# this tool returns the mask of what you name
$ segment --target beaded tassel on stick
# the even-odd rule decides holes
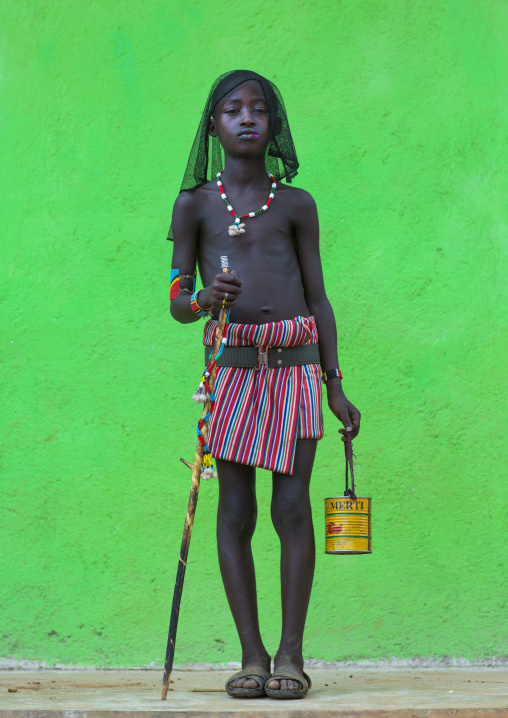
[[[220,347],[212,361],[211,356],[214,354],[211,352],[210,359],[203,373],[198,390],[192,397],[196,403],[206,403],[207,399],[210,401],[210,406],[208,411],[199,421],[196,428],[198,440],[203,449],[201,471],[201,478],[207,480],[210,478],[217,478],[217,474],[214,469],[213,462],[209,446],[202,432],[203,429],[211,417],[215,403],[215,395],[208,382],[209,378],[216,367],[217,360],[221,355],[227,340],[225,336],[229,319],[230,310],[228,308],[225,319],[223,330],[223,336],[221,342]],[[228,273],[228,262],[227,257],[221,257],[221,266],[224,273]],[[221,313],[225,311],[225,299],[224,299]]]
[[[201,478],[207,480],[210,478],[217,478],[217,474],[214,469],[213,462],[209,446],[202,433],[203,428],[211,418],[215,404],[215,395],[208,383],[208,378],[211,374],[216,364],[218,358],[221,354],[226,341],[226,337],[223,337],[219,351],[213,360],[210,360],[203,374],[198,391],[193,395],[193,399],[198,403],[206,403],[207,397],[210,402],[209,411],[199,421],[197,425],[197,437],[203,448]],[[223,331],[225,331],[229,320],[229,309],[228,311]]]
[[[211,373],[206,369],[205,370],[202,377],[200,383],[198,390],[192,395],[192,399],[197,403],[206,403],[206,394],[204,390],[205,383]]]

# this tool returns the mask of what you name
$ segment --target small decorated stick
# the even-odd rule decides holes
[[[198,440],[196,448],[194,463],[192,467],[191,487],[181,546],[174,591],[164,669],[162,692],[161,699],[166,701],[173,666],[178,619],[188,554],[198,497],[202,469],[203,453],[203,444]],[[229,311],[223,306],[220,311],[214,346],[212,361],[213,365],[207,381],[212,393],[215,385],[216,371],[215,359],[221,350],[223,334]],[[228,256],[220,256],[221,266],[224,273],[228,273]],[[203,418],[210,412],[211,403],[208,396],[203,411]],[[207,429],[208,429],[206,422],[201,430],[206,442]]]

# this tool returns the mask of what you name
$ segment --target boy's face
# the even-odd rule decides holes
[[[241,84],[219,102],[214,109],[213,116],[210,121],[209,132],[210,136],[218,136],[225,153],[236,157],[264,155],[270,140],[271,134],[267,105],[260,84],[254,80],[250,80]]]

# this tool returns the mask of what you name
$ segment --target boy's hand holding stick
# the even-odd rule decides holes
[[[186,566],[199,490],[202,466],[203,446],[198,439],[192,471],[191,488],[182,541],[173,598],[164,670],[163,683],[161,699],[166,701],[169,686],[173,663],[180,605]],[[219,316],[213,351],[213,358],[216,357],[221,347],[224,329],[227,320],[228,306],[232,305],[236,299],[235,294],[229,302],[227,296],[223,301]],[[213,392],[216,376],[216,364],[214,364],[207,382]],[[224,255],[221,259],[223,273],[228,273],[228,258]],[[211,404],[208,394],[203,410],[203,417],[209,412]],[[206,440],[207,425],[205,424],[203,431]]]

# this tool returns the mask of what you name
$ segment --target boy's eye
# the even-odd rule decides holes
[[[225,113],[228,114],[238,113],[240,109],[236,108],[229,108],[224,110]],[[264,114],[268,114],[267,110],[263,108],[254,108],[254,112],[262,113]]]

